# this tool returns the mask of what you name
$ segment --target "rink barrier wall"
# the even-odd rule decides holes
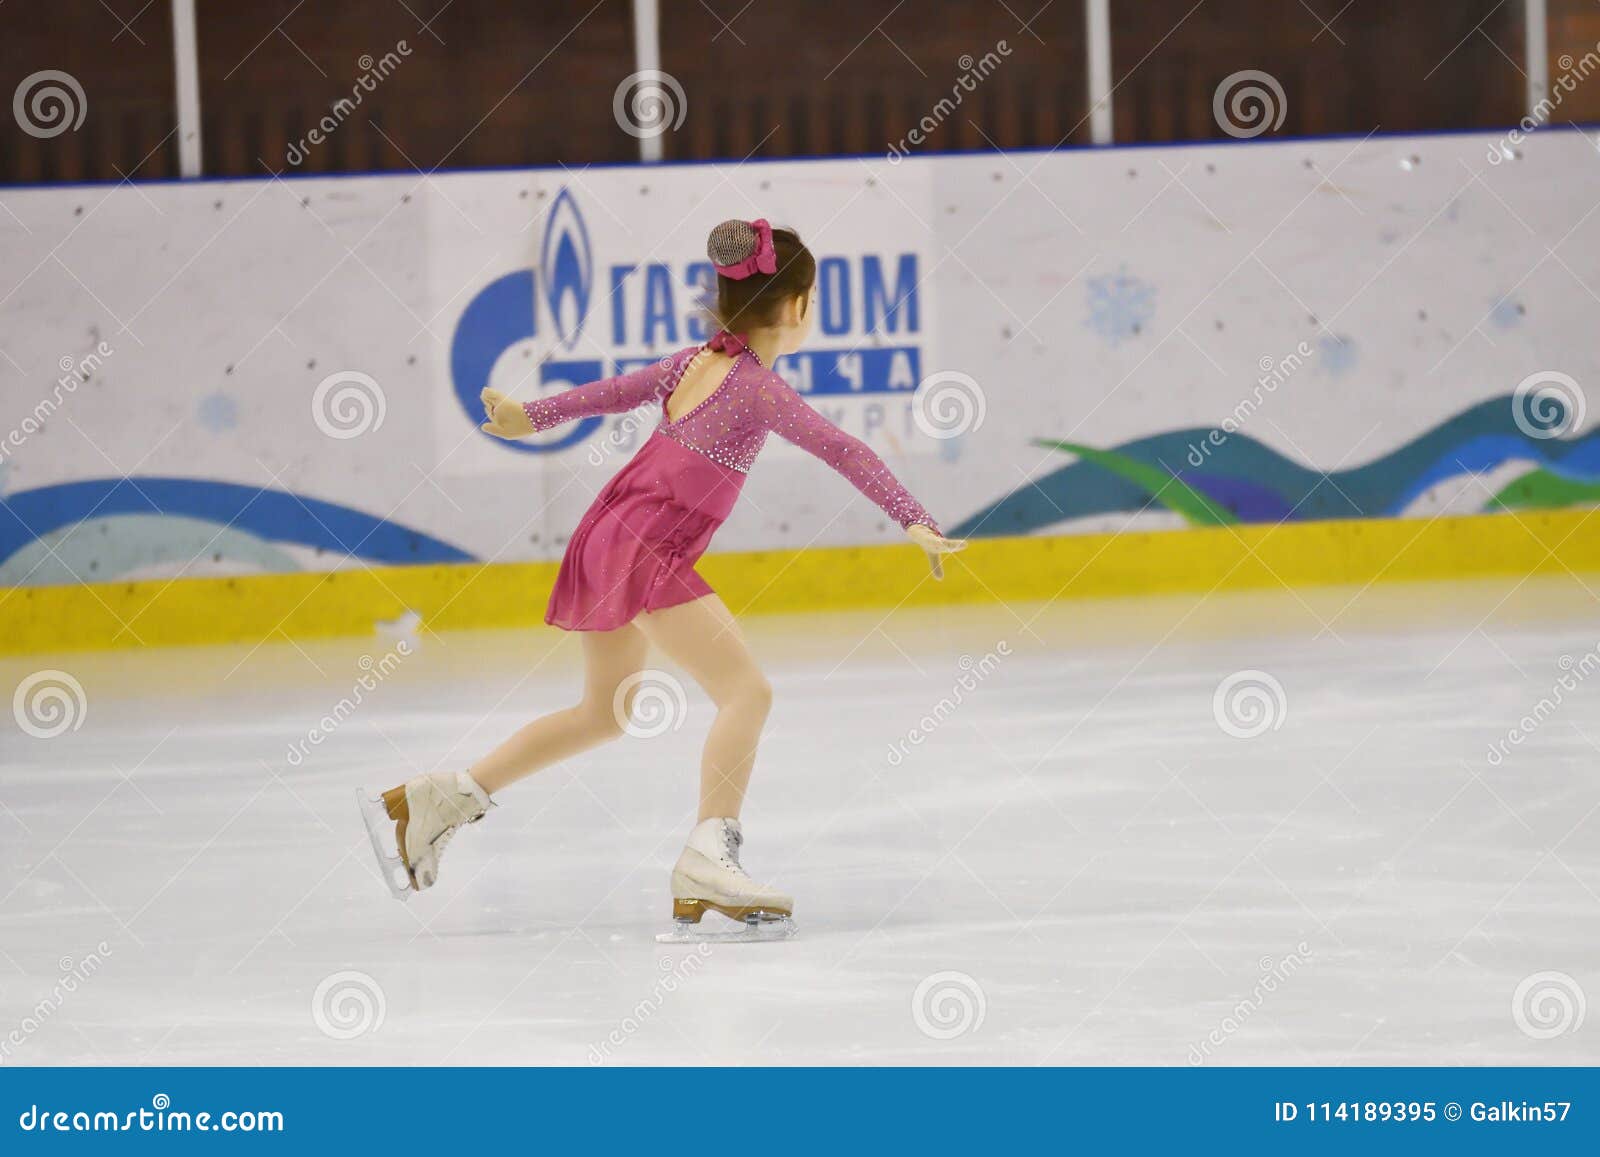
[[[742,204],[818,240],[818,327],[780,369],[827,418],[866,443],[953,534],[1055,536],[1331,520],[1567,509],[1600,502],[1600,408],[1579,404],[1600,378],[1591,301],[1541,246],[1591,251],[1600,241],[1591,194],[1595,147],[1585,134],[1553,126],[1532,135],[1506,165],[1499,132],[1326,141],[1258,140],[1037,155],[1024,182],[998,153],[847,160],[753,160],[708,182],[694,165],[562,170],[324,176],[82,190],[52,187],[7,194],[0,260],[27,284],[0,300],[0,587],[419,565],[555,561],[590,502],[647,434],[648,417],[598,416],[512,443],[479,432],[483,386],[539,397],[655,360],[704,337],[695,304],[706,285],[705,230]],[[887,546],[897,528],[801,449],[773,437],[717,547],[736,552]],[[1203,212],[1166,175],[1186,165],[1204,177]],[[1560,406],[1542,387],[1579,386]]]
[[[1284,524],[1191,530],[973,540],[967,552],[949,558],[945,582],[933,582],[915,546],[739,552],[705,556],[698,567],[736,614],[787,613],[983,602],[1032,602],[1156,594],[1600,571],[1600,540],[1587,510],[1453,517]],[[359,568],[342,571],[6,589],[0,596],[0,653],[267,641],[365,633],[414,611],[428,630],[538,625],[559,565],[550,561]]]

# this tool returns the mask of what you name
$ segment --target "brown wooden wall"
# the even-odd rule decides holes
[[[399,170],[615,161],[636,158],[637,144],[617,127],[611,115],[610,91],[634,66],[629,0],[455,0],[447,6],[440,0],[256,0],[244,5],[202,0],[199,26],[206,167],[211,172]],[[341,99],[353,99],[359,88],[362,102],[323,144],[309,147],[300,165],[290,165],[287,152]],[[370,65],[392,53],[399,62],[386,79],[372,81]],[[371,80],[370,93],[359,85],[365,75]]]
[[[170,3],[139,0],[21,0],[12,0],[0,8],[0,183],[24,183],[177,176],[176,113]],[[44,140],[24,132],[12,114],[12,100],[26,78],[45,69],[66,72],[83,88],[86,106],[81,127]]]
[[[1312,135],[1468,128],[1509,124],[1522,114],[1525,102],[1523,12],[1520,4],[1496,0],[1356,0],[1284,0],[1274,3],[1242,0],[1144,0],[1136,4],[1112,3],[1117,139],[1161,141],[1223,137],[1213,113],[1213,94],[1226,77],[1243,70],[1262,70],[1277,79],[1286,95],[1281,135]]]
[[[1570,92],[1563,91],[1558,108],[1552,116],[1553,123],[1587,123],[1600,121],[1600,72],[1595,71],[1596,61],[1600,59],[1600,5],[1593,0],[1550,0],[1549,13],[1550,74],[1553,88],[1558,87],[1555,83],[1562,74],[1568,74],[1573,87]]]
[[[639,147],[613,117],[613,93],[634,68],[630,3],[620,0],[199,0],[204,158],[208,175],[581,164],[632,160]],[[662,66],[682,88],[683,125],[661,139],[668,159],[882,153],[946,99],[986,53],[1000,66],[962,97],[914,152],[1084,144],[1088,139],[1083,0],[852,0],[662,0]],[[1523,8],[1512,0],[1112,0],[1115,127],[1119,142],[1220,138],[1211,100],[1222,79],[1247,68],[1271,73],[1286,93],[1280,135],[1501,127],[1523,115]],[[0,183],[174,177],[179,160],[168,0],[7,0],[0,4],[0,97],[43,68],[70,72],[86,91],[83,127],[48,139],[26,133],[6,114],[0,134]],[[1550,0],[1552,78],[1600,58],[1600,2]],[[1556,123],[1600,120],[1599,72],[1563,93]],[[338,100],[361,97],[321,145],[305,139]],[[372,79],[386,53],[395,64],[385,80]]]
[[[667,4],[673,18],[663,21],[662,68],[681,82],[690,108],[682,130],[665,138],[667,155],[687,158],[882,153],[956,90],[987,53],[1000,65],[970,92],[963,88],[961,104],[916,151],[1054,146],[1088,140],[1083,0],[1005,4],[964,0],[872,0],[822,4],[800,0],[764,0],[735,17],[743,2]],[[1039,12],[1027,26],[1025,12]]]

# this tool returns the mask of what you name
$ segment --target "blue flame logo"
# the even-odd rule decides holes
[[[582,330],[588,311],[594,271],[592,250],[586,225],[569,190],[563,189],[552,204],[548,215],[541,251],[541,272],[546,305],[555,329],[566,349],[573,349]]]
[[[547,329],[570,351],[576,344],[587,316],[594,282],[594,258],[586,225],[570,191],[563,189],[548,210],[539,270],[527,268],[505,274],[484,287],[463,310],[452,338],[450,353],[452,386],[465,416],[476,425],[481,419],[480,391],[488,384],[497,362],[510,348],[540,337],[539,301],[542,296],[549,320]],[[548,357],[534,369],[544,387],[600,379],[605,369],[603,359],[592,357],[564,361]],[[561,450],[588,437],[601,419],[580,420],[569,434],[555,441],[496,444],[515,451],[536,454]]]

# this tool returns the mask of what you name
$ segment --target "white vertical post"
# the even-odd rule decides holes
[[[659,27],[659,0],[632,0],[636,72],[659,72],[661,59]],[[639,137],[640,158],[644,163],[660,161],[664,155],[661,134],[646,133]]]
[[[1527,112],[1530,118],[1538,120],[1536,111],[1549,92],[1549,52],[1547,22],[1547,0],[1524,0],[1525,20],[1527,99]]]
[[[172,8],[178,125],[180,174],[185,178],[198,177],[202,169],[199,76],[195,0],[172,0]]]
[[[1112,50],[1109,8],[1110,0],[1086,0],[1088,73],[1088,96],[1090,103],[1090,128],[1091,140],[1095,145],[1111,144],[1114,138],[1112,107]]]

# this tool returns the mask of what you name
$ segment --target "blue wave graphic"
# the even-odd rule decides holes
[[[471,562],[472,556],[452,545],[414,529],[354,509],[277,489],[263,489],[213,480],[164,477],[139,477],[84,480],[0,496],[0,564],[34,541],[86,520],[131,514],[176,516],[234,528],[266,541],[319,549],[377,564]]]
[[[1113,446],[1109,452],[1161,470],[1210,498],[1240,522],[1305,521],[1398,515],[1431,487],[1454,477],[1491,470],[1510,461],[1526,460],[1562,477],[1579,482],[1600,482],[1600,430],[1571,441],[1533,437],[1517,426],[1510,394],[1473,406],[1390,453],[1363,466],[1322,474],[1243,434],[1205,428],[1175,430]],[[1137,511],[1159,504],[1148,488],[1101,465],[1080,459],[1047,474],[967,517],[949,532],[958,537],[987,537],[1033,533],[1072,519]],[[1219,446],[1209,443],[1214,432],[1223,440]],[[1193,466],[1192,454],[1204,458],[1200,467]]]

